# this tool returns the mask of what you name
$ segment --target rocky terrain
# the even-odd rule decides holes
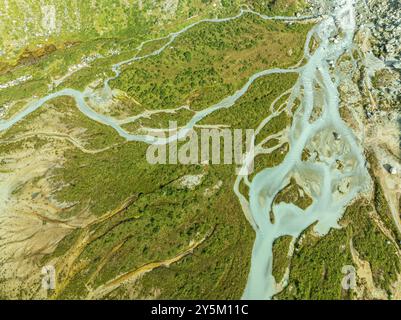
[[[365,0],[365,6],[361,5],[360,16],[360,23],[364,25],[364,32],[370,32],[371,38],[372,50],[375,56],[379,58],[383,63],[387,72],[385,83],[378,83],[379,96],[391,103],[397,108],[400,108],[401,94],[401,39],[401,3],[396,0],[379,1],[375,0]]]

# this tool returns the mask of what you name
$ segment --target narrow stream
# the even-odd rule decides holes
[[[339,116],[339,97],[337,86],[332,79],[328,61],[335,61],[347,50],[352,48],[355,29],[354,0],[336,1],[336,7],[331,16],[326,18],[309,33],[305,47],[306,66],[296,68],[267,70],[254,74],[240,90],[216,104],[196,113],[192,119],[174,135],[167,138],[160,138],[150,135],[137,135],[128,133],[120,126],[121,121],[95,112],[87,105],[87,100],[93,98],[95,93],[89,90],[82,92],[68,88],[48,95],[31,103],[22,111],[7,121],[0,121],[0,132],[8,129],[51,100],[59,97],[66,96],[74,98],[80,111],[90,119],[111,127],[121,136],[130,141],[138,141],[150,144],[164,144],[185,136],[190,129],[209,114],[223,108],[228,108],[234,105],[237,100],[245,94],[254,81],[263,76],[280,73],[299,73],[299,79],[292,92],[292,102],[297,97],[302,104],[295,114],[289,136],[289,152],[282,163],[277,167],[266,169],[257,174],[251,183],[249,197],[250,221],[256,232],[256,238],[253,250],[251,268],[243,299],[270,299],[276,292],[276,282],[272,274],[272,247],[275,239],[285,235],[297,237],[308,227],[316,222],[315,229],[318,233],[323,234],[336,227],[345,207],[360,191],[367,176],[363,154],[352,133]],[[190,25],[161,39],[169,40],[161,48],[145,56],[136,57],[116,64],[112,67],[115,76],[105,80],[103,91],[104,96],[112,97],[112,91],[108,83],[120,75],[122,66],[162,53],[177,37],[200,23],[218,23],[237,19],[246,13],[254,14],[266,20],[305,20],[317,17],[268,17],[245,8],[237,16],[220,19],[206,19]],[[292,204],[273,204],[274,197],[289,183],[290,177],[296,175],[302,177],[309,186],[303,186],[313,195],[313,204],[304,211]],[[304,148],[313,138],[320,135],[323,139],[319,156],[315,161],[302,162],[301,158]],[[319,100],[323,101],[322,111],[317,120],[310,121],[313,110],[316,106],[316,85],[321,85],[324,94]],[[309,43],[313,35],[320,40],[319,46],[314,53],[309,53]],[[339,149],[337,153],[332,150],[330,144],[333,132],[340,134],[343,141],[340,147],[338,142],[332,141],[332,147]],[[349,188],[346,193],[339,193],[336,185],[346,178]],[[341,160],[346,163],[345,170],[341,172],[334,167],[337,160]],[[330,41],[330,37],[337,33],[342,30],[342,39],[337,43]],[[275,220],[273,224],[269,218],[270,209],[274,214]],[[139,45],[140,49],[149,41]],[[242,204],[247,201],[239,197]]]
[[[251,269],[243,299],[269,299],[277,293],[276,282],[272,274],[273,259],[272,250],[274,241],[282,236],[290,236],[297,238],[305,229],[315,223],[314,230],[319,234],[324,235],[332,228],[336,228],[346,206],[361,190],[368,180],[363,151],[358,145],[352,133],[342,120],[339,113],[339,93],[330,71],[329,61],[336,62],[339,57],[352,48],[355,28],[354,0],[336,1],[333,15],[324,20],[312,30],[308,40],[315,36],[319,41],[319,46],[314,53],[309,53],[309,41],[305,45],[308,61],[299,73],[299,79],[292,92],[292,97],[298,97],[302,104],[294,116],[289,136],[289,151],[282,163],[276,167],[266,169],[257,174],[250,184],[249,206],[256,235],[252,256]],[[290,181],[290,177],[300,177],[304,188],[310,190],[313,202],[305,211],[292,204],[281,203],[277,204],[272,203],[276,196]],[[314,146],[315,156],[306,161],[301,160],[303,151],[307,145]],[[311,120],[314,108],[321,108],[320,115]],[[339,160],[346,164],[343,170],[339,170],[336,164]],[[342,34],[340,41],[330,41],[331,36]],[[274,224],[269,217],[271,210],[274,216]],[[339,185],[345,185],[345,190],[339,191]]]
[[[87,99],[94,99],[99,98],[98,94],[89,89],[84,90],[83,92],[68,88],[50,94],[40,99],[29,104],[23,111],[6,121],[0,119],[0,132],[8,129],[23,119],[28,115],[41,107],[46,103],[56,98],[66,96],[74,98],[78,107],[81,112],[91,119],[100,123],[110,126],[117,131],[117,133],[128,141],[137,141],[152,144],[166,144],[177,139],[185,137],[189,130],[200,121],[211,113],[223,108],[229,108],[240,98],[245,94],[254,81],[261,77],[271,74],[296,72],[296,69],[273,69],[269,70],[265,70],[253,75],[243,87],[232,95],[225,98],[217,104],[210,106],[196,113],[190,121],[174,135],[172,135],[168,138],[159,138],[152,135],[141,135],[131,134],[124,130],[120,125],[121,121],[115,119],[98,113],[91,109],[87,103]],[[122,61],[112,66],[112,70],[116,75],[105,80],[103,91],[101,95],[110,99],[112,98],[112,90],[109,85],[110,81],[117,78],[121,73],[121,67],[149,57],[159,55],[166,49],[182,34],[196,26],[203,23],[222,23],[237,19],[241,17],[245,14],[254,14],[265,20],[295,21],[308,20],[318,18],[315,16],[299,17],[269,16],[263,15],[249,9],[241,9],[238,15],[231,17],[217,19],[204,19],[196,22],[185,27],[179,31],[162,38],[144,41],[137,49],[139,53],[144,45],[152,41],[164,39],[169,39],[168,42],[158,49],[149,54],[142,56],[136,56],[130,59]]]

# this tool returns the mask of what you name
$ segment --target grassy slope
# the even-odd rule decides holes
[[[128,143],[95,156],[89,156],[78,151],[72,150],[65,154],[67,161],[64,167],[56,170],[55,177],[71,183],[58,194],[60,200],[72,202],[77,201],[81,204],[66,214],[73,215],[86,205],[86,199],[92,199],[89,206],[93,213],[101,215],[115,208],[128,197],[133,196],[135,201],[128,209],[117,216],[100,224],[93,229],[95,240],[89,244],[79,258],[84,264],[84,271],[72,277],[70,284],[60,297],[71,297],[85,295],[84,284],[96,270],[102,258],[117,245],[124,242],[123,246],[100,271],[94,283],[95,287],[101,283],[130,270],[135,269],[147,263],[170,258],[185,248],[191,240],[200,238],[213,229],[213,234],[194,253],[168,269],[158,269],[146,275],[141,282],[139,297],[148,297],[154,288],[160,290],[161,298],[240,298],[246,279],[253,238],[253,234],[231,189],[235,179],[235,166],[149,166],[144,158],[147,146],[137,143]],[[203,182],[201,186],[193,191],[177,187],[176,180],[187,174],[205,174]],[[268,111],[261,107],[236,124],[237,128],[255,127]],[[263,79],[264,84],[277,85],[278,90],[285,90],[290,83],[288,76],[273,76]],[[257,101],[262,96],[271,101],[275,98],[275,94],[265,95],[257,86],[244,97],[244,101]],[[62,256],[67,253],[77,234],[73,234],[60,244],[54,256]],[[221,190],[209,198],[204,195],[206,188],[211,189],[218,181],[222,182]],[[113,293],[114,297],[126,297],[127,292],[123,290]],[[233,112],[244,105],[240,103],[233,107]]]
[[[231,16],[237,14],[239,10],[239,1],[223,1],[223,6],[214,8],[209,1],[198,0],[194,1],[180,0],[176,14],[172,15],[162,11],[158,5],[154,8],[147,1],[143,1],[145,11],[139,11],[136,3],[131,3],[127,8],[125,1],[114,0],[110,10],[110,2],[103,0],[96,0],[94,8],[87,8],[88,3],[70,2],[61,4],[54,0],[48,2],[49,6],[55,4],[58,14],[62,16],[62,23],[61,34],[53,37],[35,37],[28,41],[28,47],[23,46],[11,60],[4,61],[4,57],[0,56],[0,83],[6,83],[21,76],[32,75],[33,79],[18,86],[0,91],[0,106],[21,99],[28,99],[35,95],[42,96],[50,90],[49,85],[53,79],[59,78],[67,73],[69,67],[80,63],[83,57],[101,53],[104,57],[91,63],[92,68],[84,68],[70,76],[58,89],[65,87],[70,87],[82,89],[93,80],[110,73],[111,64],[130,58],[136,54],[136,48],[142,41],[166,35],[194,22],[210,16]],[[17,41],[14,39],[24,39],[42,28],[40,8],[36,1],[25,0],[20,2],[10,0],[6,18],[2,25],[0,41]],[[270,14],[281,13],[292,14],[296,5],[285,8],[281,5],[282,1],[275,1],[276,5],[271,7],[258,5],[262,1],[255,1],[250,5],[265,13]],[[27,26],[28,31],[23,31],[9,26],[14,21],[30,21],[20,26]],[[65,6],[68,13],[77,12],[83,27],[68,14],[63,11]],[[110,56],[110,49],[121,51],[117,56]],[[110,24],[110,15],[113,15],[113,24]],[[111,28],[110,32],[104,33],[105,28]],[[4,12],[5,8],[0,6],[0,12]],[[10,47],[16,48],[15,42]],[[37,44],[43,46],[38,49]]]
[[[241,87],[252,74],[262,70],[277,67],[287,67],[296,63],[302,58],[302,48],[304,41],[304,33],[311,27],[307,25],[300,25],[289,27],[282,23],[265,21],[252,15],[248,15],[239,19],[225,23],[214,24],[210,23],[201,24],[179,38],[166,50],[160,55],[139,61],[125,68],[121,76],[110,84],[111,86],[125,91],[142,104],[142,108],[149,109],[171,108],[183,105],[188,105],[194,109],[200,109],[217,102]]]
[[[64,215],[71,216],[76,214],[89,203],[90,212],[100,216],[116,208],[129,196],[134,200],[127,208],[114,217],[89,228],[93,235],[84,250],[79,256],[78,272],[70,274],[68,286],[60,293],[60,297],[82,297],[85,293],[84,285],[95,271],[97,275],[90,284],[95,286],[124,272],[140,266],[147,262],[169,258],[187,246],[189,241],[203,236],[213,228],[213,235],[190,256],[168,269],[162,268],[148,274],[142,280],[142,290],[137,294],[141,297],[148,297],[154,287],[160,289],[161,297],[188,298],[239,298],[246,281],[253,239],[253,233],[245,218],[231,190],[235,178],[233,166],[219,166],[207,168],[196,166],[149,166],[144,159],[146,146],[137,142],[117,146],[110,150],[96,155],[89,155],[73,149],[65,153],[66,162],[64,168],[57,168],[53,177],[56,187],[61,181],[69,184],[56,194],[59,200],[72,202],[77,201],[78,205]],[[205,122],[216,123],[223,120],[238,128],[252,128],[257,126],[262,118],[268,115],[268,105],[276,96],[290,87],[295,80],[295,76],[274,76],[258,81],[251,90],[231,111],[223,110],[210,116]],[[67,98],[51,102],[63,114],[67,113],[72,116],[64,119],[70,126],[87,128],[91,147],[100,147],[119,140],[112,131],[90,121],[76,111],[72,103]],[[195,191],[181,190],[175,183],[178,178],[186,174],[205,174],[203,184]],[[42,262],[69,255],[69,251],[83,230],[77,230],[64,240],[53,255],[47,257]],[[218,181],[222,181],[221,190],[212,197],[204,197],[205,188],[212,188]],[[56,55],[63,54],[57,51],[36,64],[39,73]],[[103,258],[120,244],[120,249],[103,267],[97,270]],[[293,43],[298,51],[307,27],[296,30],[292,28],[287,31],[295,34],[300,33],[301,41]],[[280,63],[284,66],[295,62],[299,58],[295,55],[283,57]],[[6,134],[22,133],[22,127],[16,126]],[[40,92],[38,88],[30,89],[23,86],[28,94]],[[253,64],[260,61],[250,59],[248,67],[258,69]],[[64,61],[62,56],[51,68],[57,70],[57,65]],[[274,125],[267,131],[274,132],[283,126]],[[284,27],[280,24],[269,25],[277,31]],[[252,21],[246,26],[260,28],[259,24]],[[235,59],[227,65],[238,69]],[[79,55],[80,46],[70,48]],[[127,294],[124,290],[115,294],[120,297]],[[248,117],[237,117],[246,111]],[[223,31],[215,28],[211,34]],[[184,83],[189,80],[185,77],[179,80]],[[205,39],[213,43],[215,37]],[[34,113],[27,120],[36,118]],[[248,38],[244,42],[254,43]],[[236,41],[242,43],[240,36]],[[260,90],[269,87],[268,91]]]
[[[354,265],[350,250],[350,240],[352,239],[353,245],[362,260],[370,262],[375,285],[388,291],[391,284],[396,280],[396,276],[400,269],[400,263],[393,244],[388,244],[388,240],[373,221],[370,214],[374,208],[364,200],[359,200],[347,209],[341,222],[344,227],[338,230],[332,229],[327,236],[319,237],[312,234],[310,229],[305,232],[305,237],[301,243],[297,243],[294,255],[291,262],[290,283],[286,289],[275,297],[279,299],[351,299],[354,292],[342,290],[341,283],[344,275],[341,271],[344,265]]]
[[[8,0],[0,3],[0,12],[2,16],[2,23],[0,27],[0,49],[4,55],[0,55],[0,60],[12,62],[26,49],[30,50],[38,44],[53,44],[58,46],[71,41],[85,41],[102,38],[130,38],[143,39],[150,36],[154,38],[158,35],[176,28],[180,24],[186,24],[188,19],[194,20],[209,16],[227,16],[238,11],[243,2],[236,0],[226,0],[221,2],[209,0],[181,0],[171,1],[172,6],[168,7],[165,2],[160,2],[149,0],[96,0],[85,2],[74,0],[66,2],[55,0],[49,0],[44,3],[40,3],[34,0]],[[247,4],[263,13],[274,14],[292,14],[296,8],[302,5],[302,1],[292,0],[266,1],[254,0]],[[55,28],[48,27],[53,15],[52,9],[54,8]]]

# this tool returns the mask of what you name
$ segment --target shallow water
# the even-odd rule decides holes
[[[21,112],[12,118],[6,121],[0,119],[0,131],[3,131],[11,127],[42,106],[47,102],[59,97],[66,96],[74,98],[80,111],[88,117],[93,120],[112,127],[117,133],[128,141],[136,141],[154,144],[166,144],[177,139],[185,137],[189,130],[200,121],[208,115],[220,109],[230,107],[241,97],[245,94],[254,81],[261,77],[272,74],[296,72],[296,69],[272,69],[265,70],[253,75],[243,87],[232,95],[225,98],[218,103],[196,113],[188,123],[175,134],[167,138],[156,137],[153,135],[140,135],[130,134],[121,127],[121,121],[115,119],[98,113],[91,109],[86,102],[87,98],[95,99],[100,97],[91,90],[80,91],[68,88],[50,94],[38,100],[31,103]],[[189,25],[177,32],[168,35],[162,38],[144,41],[138,48],[138,53],[147,42],[163,39],[169,39],[168,42],[158,49],[151,53],[143,56],[136,56],[130,59],[119,62],[112,66],[112,71],[116,74],[104,81],[102,96],[111,99],[113,95],[112,90],[109,85],[110,81],[118,78],[121,73],[121,67],[149,57],[159,55],[166,49],[182,34],[196,26],[203,23],[221,23],[237,19],[248,13],[256,15],[265,20],[282,20],[289,21],[311,19],[315,17],[289,17],[277,16],[271,17],[257,13],[249,9],[242,9],[238,15],[231,17],[216,19],[204,19]]]
[[[251,269],[243,299],[270,299],[276,292],[276,281],[272,274],[272,249],[274,241],[282,236],[299,237],[304,230],[316,222],[315,231],[323,236],[332,228],[336,228],[346,206],[363,188],[367,179],[367,175],[363,153],[350,130],[339,116],[339,96],[337,88],[331,77],[328,61],[335,61],[352,46],[355,27],[353,0],[346,1],[338,1],[332,17],[328,17],[312,30],[308,40],[312,37],[312,33],[320,39],[320,44],[314,53],[309,55],[309,42],[305,46],[305,52],[309,62],[300,70],[298,84],[294,88],[293,95],[299,97],[302,107],[294,117],[289,136],[289,151],[285,159],[279,166],[263,170],[255,176],[250,186],[249,205],[255,226],[256,238],[252,255]],[[309,179],[313,179],[316,186],[312,195],[313,203],[305,211],[291,204],[273,204],[274,197],[289,183],[291,177],[296,175]],[[301,162],[302,152],[307,144],[318,134],[324,134],[328,137],[334,132],[339,134],[345,146],[344,152],[325,157],[321,154],[319,161]],[[316,104],[315,87],[317,83],[323,88],[323,102],[321,116],[310,122],[311,113]],[[340,172],[335,167],[335,161],[342,158],[351,159],[353,164],[348,172]],[[343,179],[350,179],[349,191],[342,195],[336,191],[337,183]],[[339,32],[338,27],[346,34],[338,44],[328,41],[331,36]],[[323,139],[321,148],[330,151],[331,146],[328,140]],[[269,219],[270,209],[274,215],[274,224]]]
[[[308,60],[305,66],[299,68],[266,70],[253,75],[241,89],[218,103],[196,113],[192,119],[174,135],[167,138],[160,138],[150,135],[132,135],[121,128],[121,121],[98,113],[91,109],[85,101],[90,98],[95,98],[94,93],[88,90],[82,92],[71,89],[65,89],[48,95],[29,104],[25,109],[9,120],[0,122],[0,131],[7,130],[33,112],[55,98],[65,96],[74,98],[80,111],[92,120],[110,126],[121,136],[129,141],[138,141],[151,144],[164,144],[185,136],[187,131],[208,115],[220,109],[232,107],[237,100],[245,94],[255,80],[268,74],[287,73],[299,73],[299,79],[292,92],[292,99],[299,98],[302,108],[295,114],[289,136],[290,151],[278,167],[266,169],[257,174],[250,185],[249,203],[236,191],[242,204],[249,206],[249,219],[256,232],[256,238],[253,250],[251,268],[243,299],[270,299],[276,292],[276,283],[272,273],[272,247],[275,240],[281,236],[286,235],[297,237],[308,227],[316,222],[315,230],[324,235],[330,228],[337,227],[337,222],[342,215],[345,207],[357,194],[362,188],[366,175],[363,154],[352,134],[341,119],[338,111],[339,101],[337,87],[332,81],[327,60],[337,60],[345,51],[351,47],[355,25],[353,7],[353,0],[347,0],[342,8],[338,5],[332,16],[324,20],[309,33],[305,47],[305,56]],[[331,130],[340,133],[348,147],[349,153],[319,161],[306,163],[301,161],[302,153],[309,140],[324,130]],[[281,189],[286,186],[293,174],[313,176],[318,189],[312,194],[313,204],[305,210],[289,204],[272,205],[274,198]],[[180,35],[197,25],[204,22],[219,23],[236,19],[247,13],[255,14],[266,20],[303,20],[305,17],[268,17],[249,10],[242,10],[237,16],[220,19],[206,19],[190,25],[180,31],[166,36],[167,43],[159,49],[150,54],[123,61],[113,66],[115,76],[104,81],[103,95],[110,98],[113,93],[108,83],[120,75],[122,66],[127,65],[141,59],[160,54]],[[309,119],[315,104],[315,85],[318,81],[324,89],[324,103],[322,115],[312,124]],[[333,163],[342,157],[351,159],[354,165],[348,173],[340,173],[333,169]],[[351,179],[349,191],[344,195],[338,195],[333,191],[336,183],[346,176]],[[340,25],[346,35],[338,44],[328,42],[330,35],[338,30],[334,20]],[[313,53],[309,52],[309,42],[313,35],[320,37],[320,47]],[[271,223],[268,216],[271,207],[275,217],[275,223]],[[139,46],[138,51],[144,46],[145,42]]]

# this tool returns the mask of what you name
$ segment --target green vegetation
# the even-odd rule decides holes
[[[168,128],[171,121],[177,121],[177,127],[183,126],[188,123],[191,118],[196,114],[190,110],[186,109],[181,109],[171,113],[160,113],[153,115],[149,118],[142,118],[132,123],[127,124],[122,126],[122,127],[129,132],[137,132],[142,128]]]
[[[376,225],[371,215],[373,207],[364,200],[359,200],[346,209],[342,222],[342,229],[332,229],[324,238],[314,235],[311,228],[305,231],[302,240],[297,242],[291,262],[290,283],[286,289],[275,297],[279,299],[349,299],[353,297],[352,291],[344,291],[341,286],[341,282],[344,276],[341,271],[344,265],[355,265],[350,250],[351,238],[354,247],[361,259],[370,263],[375,285],[388,291],[390,286],[395,280],[400,267],[400,262],[398,258],[394,244],[389,241]]]
[[[137,55],[139,57],[143,57],[147,55],[151,54],[163,47],[169,40],[168,36],[167,38],[164,38],[155,40],[145,43]]]
[[[247,93],[238,100],[235,105],[227,109],[222,109],[206,117],[200,124],[222,124],[229,123],[232,128],[256,129],[266,117],[270,115],[270,106],[276,97],[293,86],[297,78],[297,74],[274,74],[257,79],[252,84]],[[279,132],[289,124],[289,119],[285,112],[270,121],[263,129],[257,139],[260,140],[271,134]],[[242,116],[246,113],[246,117]]]
[[[342,290],[341,281],[344,276],[341,272],[343,265],[352,265],[352,260],[348,245],[348,239],[347,231],[343,229],[339,230],[331,230],[325,237],[318,237],[312,234],[312,227],[304,232],[305,237],[300,245],[298,241],[291,261],[290,280],[289,284],[284,291],[278,294],[275,298],[282,299],[349,299],[349,293]]]
[[[3,134],[1,138],[5,141],[14,139],[23,134],[31,133],[35,134],[39,125],[44,129],[48,124],[50,129],[43,130],[50,133],[61,134],[71,133],[78,128],[86,128],[85,132],[80,134],[79,141],[83,141],[84,148],[96,150],[111,146],[115,144],[120,144],[125,143],[124,139],[115,133],[112,128],[93,121],[82,114],[78,110],[73,99],[68,97],[63,97],[51,100],[36,111],[30,114],[17,125],[12,127]],[[49,113],[47,112],[53,112],[64,125],[61,129],[54,124],[40,123],[45,116]]]
[[[305,192],[296,182],[292,177],[290,183],[283,189],[279,192],[274,200],[274,204],[278,204],[282,202],[288,203],[292,203],[300,208],[305,210],[307,208],[312,204],[312,200]]]
[[[305,6],[305,2],[302,0],[301,1],[297,0],[281,0],[267,1],[251,0],[249,2],[251,6],[255,8],[256,11],[262,12],[269,15],[275,15],[279,14],[286,15],[292,15],[301,8]]]
[[[45,4],[30,0],[9,0],[2,9],[3,17],[0,27],[0,49],[5,51],[6,62],[12,62],[26,47],[30,48],[39,44],[52,45],[72,41],[88,41],[104,37],[131,38],[134,34],[136,39],[150,37],[155,38],[165,32],[169,32],[176,27],[186,23],[213,16],[227,16],[237,13],[243,2],[236,0],[225,0],[219,5],[215,7],[211,0],[186,0],[172,1],[171,3],[148,0],[129,2],[122,0],[94,0],[90,2],[71,1],[66,3],[50,0]],[[252,8],[270,14],[294,14],[294,10],[304,5],[302,1],[295,0],[287,1],[277,0],[254,0],[247,4]]]
[[[302,55],[302,47],[309,25],[298,25],[288,26],[283,23],[267,22],[253,16],[249,15],[238,20],[219,24],[207,23],[201,24],[180,37],[171,46],[175,49],[167,50],[159,56],[143,60],[126,69],[123,75],[116,81],[115,85],[124,89],[141,102],[143,109],[166,108],[189,104],[196,109],[218,101],[235,90],[254,72],[276,66],[285,67],[296,63]],[[81,40],[77,38],[57,38],[55,45],[49,40],[40,47],[25,48],[15,65],[6,66],[0,74],[0,83],[6,83],[20,77],[30,75],[32,79],[17,86],[1,90],[0,105],[19,100],[24,103],[34,95],[40,97],[49,92],[69,87],[82,90],[90,83],[97,79],[111,76],[111,65],[122,60],[145,54],[163,45],[164,40],[148,42],[138,54],[136,48],[142,40],[150,39],[152,34],[155,38],[160,34],[136,33],[137,37],[131,39],[126,37],[132,33],[128,32],[115,37],[91,38],[90,34],[86,34],[87,38]],[[82,64],[82,58],[98,56],[90,65],[73,72],[68,71],[70,67]],[[56,86],[52,84],[55,79],[68,75],[60,85]],[[138,29],[145,30],[150,27],[135,19]],[[174,24],[175,31],[185,25]],[[111,49],[121,53],[117,55],[111,55]]]
[[[284,145],[272,152],[268,154],[261,154],[256,156],[254,162],[254,168],[255,166],[254,172],[250,175],[250,179],[253,179],[256,175],[259,172],[264,169],[274,167],[280,164],[284,159],[289,150],[289,146],[287,142]]]
[[[393,219],[389,205],[385,197],[383,189],[378,179],[374,174],[374,170],[378,170],[379,166],[378,162],[376,158],[372,152],[367,152],[367,158],[371,166],[370,170],[370,174],[373,180],[374,186],[374,207],[381,220],[397,242],[401,245],[401,235],[398,230]]]
[[[79,257],[81,271],[69,275],[61,274],[61,279],[68,279],[68,285],[56,296],[60,298],[83,297],[88,293],[85,283],[94,288],[125,272],[136,269],[148,263],[170,259],[187,248],[190,240],[199,240],[212,230],[213,232],[194,252],[168,268],[159,268],[145,275],[140,281],[137,297],[149,297],[155,291],[163,298],[239,298],[246,282],[254,233],[245,218],[233,192],[223,192],[219,190],[231,190],[235,177],[235,166],[220,165],[210,166],[149,165],[144,157],[147,145],[133,142],[119,145],[96,155],[89,155],[74,148],[64,153],[66,159],[64,167],[54,169],[53,180],[55,186],[64,185],[55,195],[60,202],[77,203],[71,209],[64,211],[63,217],[74,216],[86,209],[99,217],[100,222],[86,229],[75,231],[60,243],[54,254],[47,256],[45,262],[59,256],[61,262],[70,255],[75,243],[80,241],[87,231],[92,235]],[[262,118],[268,115],[268,108],[256,108],[260,96],[265,98],[266,104],[287,88],[282,84],[290,85],[289,79],[296,79],[289,75],[277,75],[260,79],[232,109],[236,128],[256,127]],[[106,130],[103,135],[96,135],[97,124],[87,119],[75,109],[70,99],[60,99],[54,102],[54,109],[69,115],[62,120],[67,126],[86,128],[85,137],[93,140],[91,147],[101,147],[120,140],[112,130]],[[204,174],[201,184],[192,190],[178,186],[182,176]],[[251,100],[255,105],[248,117],[236,118],[234,113],[248,105]],[[229,110],[221,110],[208,117],[207,122],[215,124]],[[125,297],[133,293],[124,286],[109,295],[111,297]],[[128,199],[132,199],[126,207],[108,219],[102,220],[105,215],[115,210]],[[261,90],[263,84],[271,84],[268,96]],[[220,182],[221,186],[211,196],[207,194]],[[244,253],[248,253],[249,257],[244,259]],[[116,247],[120,248],[114,253]]]
[[[290,262],[290,258],[288,257],[289,249],[290,244],[293,238],[290,236],[284,236],[275,240],[273,244],[273,268],[272,273],[275,278],[276,282],[280,282],[283,277],[288,266]]]
[[[383,289],[388,290],[392,284],[397,280],[397,275],[400,270],[400,262],[395,245],[384,235],[371,219],[362,218],[361,214],[366,213],[373,209],[370,205],[364,211],[354,212],[359,223],[353,223],[350,227],[353,237],[353,245],[358,252],[362,260],[369,261],[373,276],[374,281],[376,285]]]
[[[40,55],[28,63],[15,66],[5,73],[0,73],[0,83],[5,83],[23,76],[31,75],[33,79],[16,86],[1,90],[0,99],[0,105],[13,101],[30,99],[34,96],[41,97],[49,92],[61,89],[70,85],[75,88],[82,89],[92,81],[110,71],[110,66],[114,58],[99,58],[91,63],[91,68],[83,68],[77,71],[66,78],[64,83],[56,87],[52,85],[52,81],[61,77],[69,73],[69,68],[82,63],[83,57],[98,54],[108,56],[108,43],[107,39],[102,39],[79,43],[69,43],[58,46],[56,51],[52,51],[42,56],[34,51],[31,52],[32,55]]]
[[[229,190],[234,182],[234,166],[216,166],[210,167],[194,166],[150,166],[145,159],[146,146],[138,143],[131,143],[118,146],[108,151],[93,156],[74,149],[65,152],[66,162],[63,168],[54,169],[54,185],[69,182],[62,190],[56,193],[59,200],[78,204],[63,214],[69,216],[79,214],[86,206],[93,213],[103,218],[106,213],[114,210],[129,197],[133,200],[126,208],[114,216],[89,228],[92,237],[79,258],[85,269],[71,278],[67,287],[60,293],[59,298],[84,297],[87,292],[85,285],[96,272],[98,274],[89,284],[94,287],[130,270],[138,268],[146,263],[170,258],[187,247],[190,241],[202,238],[213,229],[213,233],[194,253],[168,269],[161,269],[151,273],[143,281],[149,281],[149,285],[143,286],[143,295],[154,286],[162,289],[162,297],[199,298],[206,298],[205,292],[216,298],[239,298],[245,284],[250,258],[243,258],[246,251],[250,255],[253,239],[252,231],[244,217],[233,193],[221,192],[218,189],[213,197],[204,195],[222,180],[221,189]],[[60,243],[54,254],[45,259],[68,255],[74,244],[86,230],[77,230]],[[204,174],[203,182],[194,190],[180,187],[179,178],[188,175]],[[114,247],[122,243],[121,247],[102,268],[98,269],[103,257],[107,255]],[[218,291],[212,290],[220,278],[221,284]],[[107,141],[115,140],[106,134]],[[176,286],[186,286],[185,291]],[[223,278],[228,281],[225,288]]]
[[[394,237],[401,244],[401,236],[396,226],[391,214],[391,210],[388,204],[386,199],[382,188],[380,184],[377,180],[377,178],[374,178],[374,204],[376,211],[385,225],[390,231]]]
[[[77,140],[88,150],[104,150],[93,154],[85,152],[69,143],[59,151],[63,166],[54,166],[48,176],[53,189],[50,195],[60,202],[72,205],[61,212],[58,218],[68,219],[90,214],[94,222],[75,229],[60,242],[54,252],[43,257],[41,263],[57,263],[59,287],[53,298],[86,298],[89,293],[116,278],[150,264],[158,265],[138,279],[106,294],[105,298],[218,299],[238,299],[242,294],[248,274],[254,235],[232,190],[235,179],[236,165],[150,165],[145,158],[147,145],[135,142],[126,143],[113,129],[90,120],[79,112],[71,98],[59,98],[48,103],[2,135],[4,142],[31,132],[50,115],[64,125],[49,126],[54,134],[67,135]],[[0,105],[14,103],[6,116],[10,117],[17,112],[34,96],[42,96],[52,91],[68,87],[82,89],[95,80],[111,76],[111,65],[122,60],[149,54],[164,45],[169,39],[150,41],[137,52],[136,48],[142,41],[162,36],[206,17],[237,15],[241,2],[234,0],[222,0],[222,6],[214,9],[209,0],[179,1],[174,15],[160,4],[144,0],[142,11],[135,6],[126,6],[125,2],[96,0],[94,9],[89,2],[74,2],[65,18],[58,17],[64,24],[61,36],[45,34],[13,48],[9,47],[19,37],[21,29],[10,27],[9,17],[23,18],[29,6],[40,17],[38,4],[27,1],[10,1],[10,11],[0,29],[0,49],[6,47],[9,57],[0,63],[0,83],[6,83],[21,76],[32,75],[31,81],[1,91]],[[124,66],[120,77],[111,82],[112,87],[123,91],[110,114],[117,115],[189,105],[191,110],[183,109],[173,113],[161,113],[123,127],[133,132],[141,127],[166,127],[172,118],[182,125],[198,110],[204,109],[241,88],[252,74],[265,69],[292,66],[302,58],[302,48],[310,25],[266,21],[247,13],[238,20],[222,23],[202,23],[179,37],[161,54]],[[291,262],[289,284],[275,299],[350,299],[354,297],[352,291],[344,291],[341,286],[343,265],[355,265],[351,249],[351,244],[362,260],[369,262],[375,285],[389,292],[400,271],[400,263],[395,243],[384,234],[376,222],[379,218],[396,241],[400,240],[380,183],[374,180],[374,202],[359,200],[347,209],[341,221],[342,229],[333,229],[324,237],[317,236],[310,227],[296,242],[293,257],[287,257],[292,238],[288,236],[277,239],[273,245],[273,275],[279,282]],[[232,128],[255,129],[270,113],[270,107],[275,98],[292,87],[298,74],[277,74],[260,78],[254,82],[247,93],[231,108],[218,110],[201,121],[201,125],[228,125]],[[37,149],[53,146],[54,139],[50,137],[30,137],[25,140],[0,144],[1,164],[14,152],[32,144]],[[289,146],[274,139],[264,146],[278,148],[271,153],[255,157],[255,172],[280,164],[287,153]],[[276,197],[274,203],[293,203],[303,209],[311,205],[311,198],[292,180]],[[301,1],[247,1],[250,7],[267,14],[293,14]],[[284,110],[273,118],[260,132],[257,142],[291,125],[291,116]],[[89,66],[72,73],[70,67],[82,63],[82,57],[96,56]],[[202,176],[198,185],[186,186],[182,179],[189,176]],[[77,29],[67,27],[78,18],[71,13],[81,12]],[[57,87],[50,84],[67,74],[66,80]],[[182,257],[166,268],[162,263],[178,256]],[[30,30],[37,29],[38,20],[28,24]],[[199,244],[182,256],[194,242]],[[16,187],[12,196],[17,196],[20,189]],[[276,107],[286,102],[283,96]],[[304,150],[303,159],[307,159],[308,151]],[[246,193],[247,187],[243,184],[240,189]]]
[[[266,21],[249,14],[236,20],[223,23],[202,23],[181,36],[160,55],[138,61],[129,66],[125,67],[120,77],[111,83],[111,86],[127,92],[131,96],[141,103],[144,109],[158,109],[173,108],[184,105],[188,105],[193,109],[202,109],[233,93],[246,83],[249,77],[258,71],[275,67],[287,67],[294,64],[300,60],[302,55],[302,47],[309,25],[298,25],[288,26],[283,23]]]

